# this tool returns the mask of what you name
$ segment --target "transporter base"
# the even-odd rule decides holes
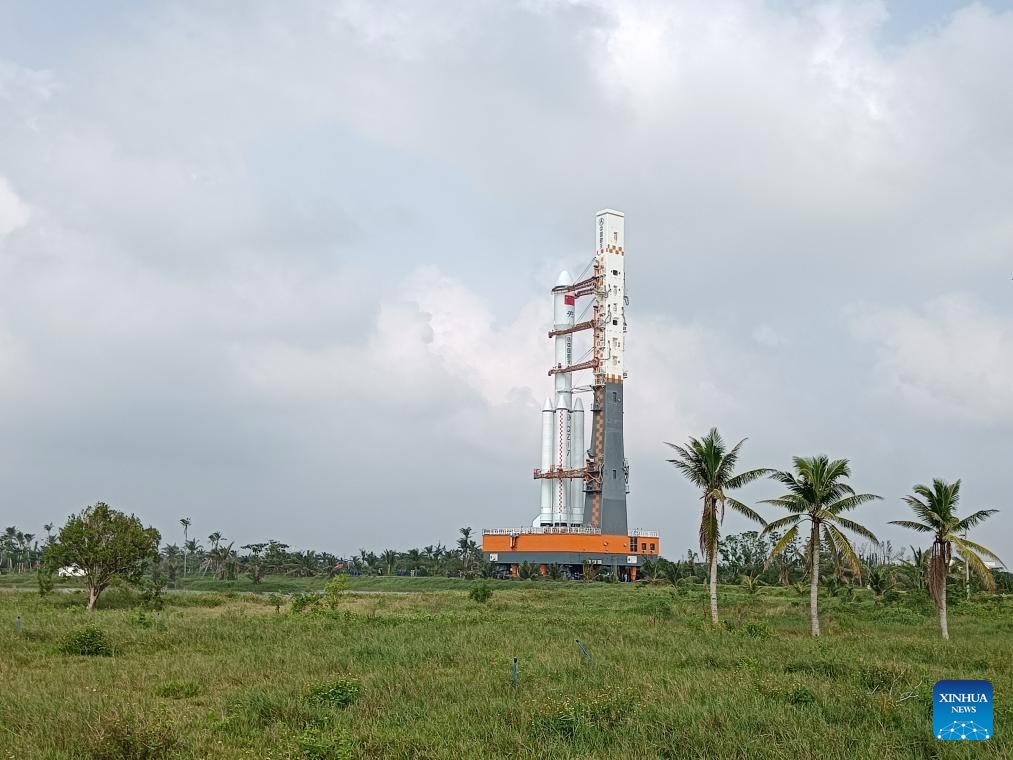
[[[546,527],[536,528],[492,529],[483,531],[482,546],[485,555],[502,576],[518,577],[521,564],[527,563],[545,576],[554,564],[566,575],[571,577],[588,573],[610,572],[620,581],[636,581],[639,568],[645,560],[660,556],[660,539],[656,531],[634,531],[629,534],[609,534],[583,527]]]

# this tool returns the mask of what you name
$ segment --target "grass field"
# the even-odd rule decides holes
[[[486,605],[469,600],[466,581],[362,578],[371,591],[418,589],[417,593],[346,593],[332,611],[295,613],[264,596],[208,592],[170,594],[163,612],[142,612],[131,594],[111,591],[95,615],[84,613],[81,593],[57,593],[44,599],[25,592],[0,594],[0,758],[485,758],[912,758],[1013,757],[1013,603],[955,604],[951,614],[951,643],[940,641],[934,617],[926,607],[827,598],[823,639],[810,640],[804,600],[792,590],[768,589],[750,596],[734,588],[721,589],[726,624],[715,630],[708,624],[704,589],[573,583],[499,582]],[[996,738],[987,743],[937,742],[931,738],[931,688],[940,678],[987,678],[995,684]],[[112,656],[83,656],[63,653],[69,635],[92,622],[106,634]],[[511,663],[519,657],[519,684],[511,689]],[[585,662],[575,643],[584,640],[594,659]]]

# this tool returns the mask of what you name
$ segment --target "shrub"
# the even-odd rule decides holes
[[[801,706],[815,704],[817,700],[816,696],[811,690],[804,686],[800,685],[794,685],[785,693],[785,700],[790,704]]]
[[[312,723],[312,715],[303,702],[293,695],[272,693],[257,689],[236,694],[227,701],[225,707],[227,727],[234,728],[244,725],[262,729],[274,723],[278,723],[301,728]]]
[[[68,655],[91,656],[112,656],[113,650],[105,631],[97,626],[93,625],[86,625],[71,632],[65,637],[60,646],[60,652]]]
[[[305,730],[297,737],[296,742],[299,750],[303,757],[309,760],[345,760],[352,757],[352,746],[346,734],[332,730],[323,730],[314,726]]]
[[[142,579],[139,584],[140,594],[140,602],[143,609],[151,611],[158,611],[164,608],[164,593],[166,586],[165,576],[156,570],[151,576]]]
[[[640,609],[640,613],[650,618],[652,622],[657,622],[660,620],[669,620],[673,618],[673,613],[671,604],[663,599],[657,598],[653,598],[646,602]]]
[[[540,721],[540,726],[543,731],[557,734],[570,739],[587,734],[610,734],[633,714],[627,699],[619,695],[604,691],[580,697],[567,697],[553,710]]]
[[[141,610],[137,610],[136,613],[128,617],[127,621],[130,625],[142,628],[149,628],[153,625],[153,621]]]
[[[38,572],[38,593],[44,597],[51,593],[54,587],[54,580],[53,573],[44,567],[41,567]]]
[[[274,607],[276,613],[280,612],[280,608],[284,601],[284,597],[276,593],[273,593],[268,596],[267,601],[270,605]]]
[[[743,626],[742,631],[745,635],[755,639],[766,639],[770,637],[771,633],[769,629],[765,624],[755,621],[750,621]]]
[[[90,743],[88,757],[94,760],[155,760],[178,757],[180,747],[174,731],[170,726],[159,723],[144,723],[133,717],[114,714],[101,722],[96,730],[89,726],[88,733],[94,737]]]
[[[306,592],[294,594],[291,599],[291,612],[296,613],[300,613],[310,611],[316,607],[320,601],[320,595],[315,593]]]
[[[347,590],[349,582],[347,576],[343,575],[334,575],[327,583],[325,587],[324,596],[325,601],[332,609],[337,607],[343,593]]]
[[[170,699],[185,699],[197,696],[201,693],[201,688],[198,683],[191,681],[169,681],[156,688],[155,692],[157,696]]]
[[[357,679],[349,677],[342,677],[330,683],[318,685],[311,687],[307,695],[307,699],[310,703],[328,705],[343,708],[357,701],[362,692],[362,685]]]
[[[493,591],[489,584],[485,582],[480,582],[472,587],[469,592],[469,596],[471,600],[481,604],[487,603],[493,594]]]

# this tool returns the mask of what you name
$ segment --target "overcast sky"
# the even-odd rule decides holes
[[[792,454],[849,457],[855,486],[885,498],[854,513],[857,519],[898,544],[921,538],[885,524],[907,516],[900,497],[932,477],[964,478],[963,508],[1003,510],[976,537],[1013,563],[1013,11],[1010,3],[907,2],[426,2],[201,3],[0,3],[0,523],[36,532],[99,499],[137,514],[180,541],[179,517],[189,515],[199,537],[218,530],[239,543],[272,538],[340,553],[452,541],[458,528],[527,525],[538,511],[539,409],[551,389],[550,289],[560,268],[579,273],[592,257],[594,212],[608,206],[626,212],[628,313],[626,440],[631,463],[630,526],[659,529],[665,554],[681,555],[696,542],[699,497],[666,462],[666,446],[717,425],[729,440],[748,436],[742,465],[788,468]],[[751,502],[777,493],[765,482],[738,494]],[[725,532],[748,527],[728,518]]]

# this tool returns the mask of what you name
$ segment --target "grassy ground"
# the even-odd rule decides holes
[[[823,639],[810,640],[804,600],[793,592],[770,588],[752,597],[731,588],[721,590],[727,624],[715,630],[708,624],[704,590],[597,584],[493,583],[494,597],[485,605],[471,601],[459,581],[393,578],[374,590],[422,580],[459,585],[409,594],[347,594],[334,609],[316,613],[277,612],[266,596],[213,593],[172,594],[161,613],[140,612],[132,595],[112,592],[95,615],[84,613],[82,593],[0,595],[0,758],[403,758],[856,758],[1013,757],[1013,604],[956,605],[951,615],[952,642],[940,642],[934,618],[926,608],[827,598]],[[941,678],[989,678],[996,688],[996,738],[985,745],[937,742],[931,738],[931,688]],[[90,622],[106,633],[113,656],[84,656],[61,653],[68,636]],[[510,671],[513,656],[519,657],[519,683],[512,690]],[[574,639],[585,641],[594,659],[585,663]]]

